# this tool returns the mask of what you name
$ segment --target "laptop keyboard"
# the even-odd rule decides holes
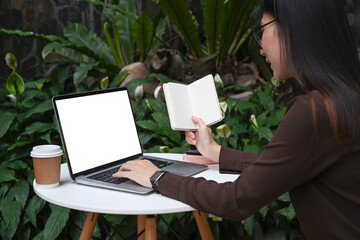
[[[93,179],[95,180],[109,183],[118,184],[125,182],[129,180],[128,178],[115,178],[111,176],[118,171],[119,167],[115,167],[110,169],[96,174],[88,177],[91,179]],[[168,162],[164,161],[154,158],[151,159],[148,157],[145,158],[147,159],[153,163],[153,164],[159,168],[163,168],[172,164],[174,163],[172,162]]]

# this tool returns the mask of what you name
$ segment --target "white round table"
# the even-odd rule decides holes
[[[89,235],[91,237],[96,220],[94,222],[94,213],[99,213],[108,214],[131,215],[137,215],[143,219],[138,221],[138,225],[146,225],[147,218],[143,217],[149,215],[175,213],[193,211],[201,216],[201,213],[190,206],[179,201],[168,198],[157,193],[152,193],[145,195],[131,193],[88,186],[76,183],[72,180],[69,174],[67,165],[66,163],[61,166],[60,184],[58,188],[48,189],[39,188],[34,179],[33,187],[36,194],[43,199],[51,203],[64,207],[89,212],[88,218],[85,223],[83,230],[82,236]],[[210,168],[193,176],[196,177],[203,177],[209,180],[214,180],[220,183],[230,181],[234,181],[239,175],[227,174],[220,174],[218,169],[218,164],[209,165]],[[154,153],[148,155],[177,160],[182,161],[182,154],[170,154]],[[81,237],[82,240],[88,237]],[[90,223],[90,228],[86,226]],[[144,236],[146,240],[147,232]],[[91,232],[90,235],[85,232]],[[200,233],[201,230],[198,222]],[[155,238],[149,236],[150,239]],[[145,227],[145,232],[148,230]],[[203,217],[207,218],[202,214]],[[155,228],[156,229],[156,221]]]

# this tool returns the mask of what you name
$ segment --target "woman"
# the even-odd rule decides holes
[[[188,143],[195,145],[204,156],[218,162],[221,172],[241,173],[240,177],[232,183],[219,184],[200,178],[183,177],[168,173],[163,174],[156,185],[161,194],[184,202],[198,209],[227,219],[242,220],[248,217],[289,190],[292,202],[303,231],[308,239],[360,239],[360,83],[360,65],[354,41],[340,0],[264,0],[264,11],[259,32],[255,33],[255,38],[260,46],[260,52],[272,68],[275,78],[279,80],[294,79],[302,94],[294,98],[290,104],[272,139],[260,156],[220,146],[214,140],[210,130],[199,118],[193,117],[193,121],[199,126],[199,131],[186,132],[186,139]],[[152,187],[149,179],[158,169],[149,162],[143,161],[135,161],[124,164],[114,176],[130,178],[145,186]]]

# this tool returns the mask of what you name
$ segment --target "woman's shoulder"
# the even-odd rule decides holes
[[[315,108],[317,112],[323,110],[325,110],[325,104],[323,98],[321,94],[318,90],[315,90],[311,91],[306,94],[299,95],[295,97],[291,100],[287,109],[289,110],[293,108],[295,108],[301,110],[312,110],[312,106],[315,107]]]

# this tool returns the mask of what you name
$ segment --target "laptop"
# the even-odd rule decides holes
[[[154,190],[142,186],[133,181],[126,178],[113,178],[112,174],[118,170],[122,164],[128,161],[138,159],[149,159],[160,168],[165,171],[185,176],[190,176],[208,168],[209,166],[160,158],[156,158],[143,155],[142,149],[138,134],[129,96],[127,89],[125,87],[55,96],[52,99],[63,147],[66,155],[69,172],[72,179],[77,183],[99,187],[142,194],[146,194]]]

